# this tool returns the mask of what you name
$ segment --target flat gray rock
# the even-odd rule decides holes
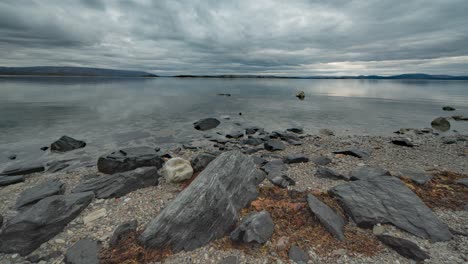
[[[272,219],[270,215],[267,211],[263,211],[259,212],[255,212],[251,213],[244,218],[239,226],[231,232],[230,237],[232,241],[238,242],[251,243],[255,242],[256,243],[263,244],[267,242],[273,234],[274,228],[274,224]]]
[[[116,198],[121,197],[131,192],[141,188],[158,185],[160,176],[156,167],[143,167],[134,170],[110,175],[99,176],[86,180],[78,185],[75,189],[72,190],[72,193],[88,192],[90,191],[94,192],[97,198],[101,199]]]
[[[65,185],[61,182],[57,180],[50,180],[35,186],[31,188],[24,190],[18,197],[16,201],[15,208],[18,209],[35,203],[44,198],[49,196],[63,194],[65,190]]]
[[[198,121],[193,124],[195,129],[199,130],[204,131],[215,128],[220,124],[220,121],[214,118],[206,118]]]
[[[269,151],[275,151],[284,150],[285,148],[285,147],[284,143],[278,140],[270,140],[264,143],[264,148]]]
[[[182,250],[191,251],[225,235],[239,219],[239,211],[246,206],[258,196],[257,186],[265,177],[264,173],[257,168],[252,158],[238,151],[230,151],[222,154],[210,163],[186,189],[179,193],[177,197],[160,212],[158,216],[149,223],[139,239],[144,246],[152,248],[160,248],[170,247],[175,253]]]
[[[393,144],[401,146],[410,147],[414,147],[414,145],[410,138],[406,138],[400,137],[402,138],[396,138],[390,141],[393,143]]]
[[[392,224],[408,232],[420,237],[429,239],[432,241],[445,241],[450,240],[452,236],[446,224],[440,221],[434,213],[425,205],[423,201],[402,182],[398,178],[392,177],[379,177],[366,180],[361,180],[333,187],[330,191],[340,202],[347,213],[359,227],[370,228],[377,224]]]
[[[312,161],[315,165],[324,166],[329,164],[333,161],[329,158],[324,156],[319,156],[314,158],[313,157]]]
[[[391,236],[387,235],[378,235],[377,238],[384,244],[391,248],[404,257],[418,261],[423,261],[430,258],[429,254],[421,249],[420,247],[411,241],[404,239]]]
[[[286,188],[289,186],[295,185],[296,184],[294,180],[288,176],[283,172],[273,172],[275,173],[270,173],[267,175],[267,179],[273,184],[282,188]]]
[[[312,212],[332,235],[336,238],[340,240],[345,240],[344,232],[344,228],[345,222],[343,218],[334,211],[328,206],[314,196],[308,193],[307,198],[308,205]]]
[[[99,264],[99,256],[100,246],[98,242],[90,239],[83,239],[76,242],[72,247],[68,249],[64,260],[66,264]]]
[[[326,178],[336,180],[349,180],[349,177],[343,174],[337,172],[329,168],[323,167],[318,167],[316,171],[315,175],[320,178]]]
[[[276,159],[278,160],[273,160],[266,163],[262,168],[262,170],[263,170],[268,174],[275,172],[286,171],[288,170],[288,166],[282,161],[284,160]]]
[[[399,177],[402,178],[407,178],[411,180],[413,182],[420,185],[423,185],[429,181],[433,178],[433,176],[428,174],[424,171],[423,170],[409,169],[402,169],[401,171],[400,169],[400,173]]]
[[[22,182],[25,180],[23,176],[0,176],[0,186],[5,186]]]
[[[29,208],[19,213],[14,217],[8,221],[0,234],[0,252],[5,253],[18,253],[23,256],[27,255],[39,247],[43,243],[47,241],[62,231],[67,224],[80,214],[81,211],[87,207],[94,197],[94,193],[89,192],[85,193],[64,195],[57,195],[44,198]]]
[[[349,175],[350,180],[354,181],[359,180],[363,180],[384,176],[391,176],[390,172],[387,170],[383,169],[379,167],[365,166],[360,166],[362,167],[358,167],[350,172]]]
[[[305,163],[309,161],[309,159],[307,155],[301,154],[290,154],[284,157],[284,161],[286,164],[301,163]]]
[[[60,139],[51,144],[51,148],[50,146],[51,151],[60,152],[65,152],[81,148],[83,148],[87,145],[84,141],[78,140],[75,139],[67,136],[62,136]]]
[[[42,172],[46,169],[45,168],[41,161],[27,161],[25,162],[17,163],[10,166],[5,169],[0,175],[1,176],[5,175],[6,176],[26,175],[38,172]]]
[[[348,149],[335,151],[332,153],[336,154],[340,154],[353,156],[359,158],[366,159],[370,157],[370,153],[364,150],[358,149],[354,149]]]
[[[307,253],[302,249],[295,245],[294,245],[292,246],[291,246],[288,252],[288,257],[294,262],[292,263],[303,264],[307,264],[309,260],[309,257]]]
[[[102,156],[98,159],[97,166],[99,171],[106,174],[113,174],[133,170],[140,167],[155,167],[159,169],[163,167],[164,161],[159,154],[156,149],[148,147],[136,147],[132,148],[128,148],[119,150]]]

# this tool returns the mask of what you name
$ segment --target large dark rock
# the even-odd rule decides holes
[[[284,162],[288,164],[299,163],[305,163],[309,161],[309,157],[303,154],[290,154],[286,156],[285,155]]]
[[[313,163],[317,165],[324,166],[329,164],[333,161],[329,158],[324,156],[319,156],[312,159]]]
[[[110,246],[116,246],[120,240],[124,238],[129,234],[136,231],[138,224],[137,220],[133,220],[133,221],[126,222],[118,226],[114,231],[109,243]]]
[[[216,158],[216,156],[208,153],[200,153],[195,156],[195,157],[191,159],[191,165],[194,171],[195,172],[199,172],[203,170],[210,162]]]
[[[392,224],[410,233],[423,238],[428,238],[433,241],[445,241],[451,239],[452,236],[448,229],[447,225],[440,221],[434,213],[424,204],[422,200],[397,178],[393,177],[378,177],[365,180],[361,180],[333,187],[330,191],[341,203],[346,211],[358,226],[366,228],[370,228],[377,224]]]
[[[101,156],[98,160],[97,165],[99,171],[107,174],[111,174],[133,170],[140,167],[155,167],[159,169],[163,166],[164,161],[157,151],[155,149],[148,147],[135,147],[133,148],[129,148],[116,151],[106,155]]]
[[[445,118],[443,117],[439,117],[435,119],[431,122],[431,125],[433,128],[438,130],[444,132],[449,130],[451,125],[450,126],[450,122]]]
[[[66,264],[99,264],[99,258],[100,244],[96,241],[89,239],[83,239],[76,242],[72,247],[68,249],[64,260]]]
[[[369,158],[370,155],[368,151],[357,149],[348,149],[344,150],[341,150],[332,152],[335,154],[340,154],[353,156],[355,157],[364,159]]]
[[[57,180],[50,180],[35,186],[31,188],[24,190],[19,196],[16,201],[15,207],[18,209],[35,203],[44,198],[49,196],[63,194],[65,190],[65,185],[61,182]]]
[[[109,175],[99,176],[86,180],[78,185],[75,189],[72,190],[73,193],[86,192],[93,191],[97,198],[104,199],[121,197],[131,192],[141,188],[157,185],[159,182],[160,175],[156,167],[143,167],[131,171]]]
[[[258,196],[257,187],[260,182],[264,180],[265,174],[257,169],[252,158],[238,151],[230,151],[222,154],[210,163],[189,186],[185,189],[151,221],[139,239],[145,246],[153,248],[162,248],[169,247],[175,252],[182,250],[188,251],[202,246],[213,240],[221,237],[226,234],[237,221],[239,217],[239,210],[245,207]]]
[[[388,246],[403,256],[417,261],[423,261],[430,258],[429,254],[421,249],[414,243],[408,240],[404,239],[381,234],[376,237],[384,244]]]
[[[453,107],[449,106],[445,106],[441,108],[445,111],[453,111],[457,110]]]
[[[57,195],[48,197],[41,200],[27,209],[19,213],[14,217],[8,221],[0,234],[0,252],[7,253],[18,253],[22,255],[27,255],[39,247],[43,243],[62,231],[65,226],[77,216],[90,203],[94,196],[91,192],[67,195]]]
[[[278,140],[270,140],[264,143],[264,148],[269,151],[273,151],[284,150],[285,148],[285,144]]]
[[[420,185],[423,185],[429,181],[433,178],[433,176],[428,174],[424,171],[423,170],[409,169],[402,169],[401,171],[400,169],[400,173],[399,177],[402,178],[407,178],[411,180],[413,182]]]
[[[272,219],[270,215],[267,211],[263,211],[259,212],[255,212],[251,213],[244,218],[239,226],[231,232],[230,237],[232,241],[239,242],[250,243],[255,242],[260,244],[264,244],[269,240],[273,233],[274,229],[274,224]]]
[[[349,177],[333,170],[325,167],[321,167],[317,168],[315,175],[320,178],[327,178],[335,180],[349,180]]]
[[[294,262],[292,263],[303,264],[307,264],[309,260],[309,257],[307,253],[302,249],[295,245],[294,245],[292,246],[291,246],[288,252],[288,257]]]
[[[360,166],[362,167],[358,167],[350,172],[349,173],[349,178],[354,181],[357,180],[363,180],[378,177],[385,176],[389,176],[391,175],[389,171],[381,168],[380,167],[364,166]]]
[[[401,138],[396,138],[391,140],[392,143],[396,145],[408,147],[414,147],[414,145],[411,139],[407,138],[399,137]]]
[[[0,176],[5,175],[9,176],[24,175],[30,174],[38,172],[43,172],[45,169],[43,164],[39,161],[29,161],[31,162],[26,162],[14,164],[8,167],[1,173],[0,172]]]
[[[314,196],[308,193],[307,198],[308,205],[312,212],[332,235],[336,238],[340,240],[345,240],[344,231],[344,227],[345,223],[344,219],[329,207],[321,201]]]
[[[67,136],[63,136],[58,140],[56,141],[51,144],[51,151],[60,152],[65,152],[70,151],[75,149],[84,148],[87,144],[83,141],[77,140]]]
[[[0,186],[5,186],[22,182],[25,180],[23,176],[0,176]]]
[[[204,131],[215,128],[220,124],[220,121],[214,118],[205,118],[207,119],[202,119],[194,123],[194,128],[198,130]]]

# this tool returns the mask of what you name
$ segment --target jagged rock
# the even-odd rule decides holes
[[[315,175],[320,178],[326,178],[338,180],[349,180],[349,177],[333,170],[325,167],[321,167],[317,168]]]
[[[292,132],[298,134],[302,134],[303,132],[303,128],[295,127],[291,128],[286,129],[287,131]]]
[[[411,140],[412,139],[406,138],[395,138],[397,139],[393,139],[391,142],[396,145],[408,147],[414,147],[414,145]]]
[[[288,168],[286,164],[284,164],[283,160],[277,159],[278,160],[273,160],[266,163],[262,168],[267,174],[270,174],[275,172],[286,171],[288,170]]]
[[[194,123],[194,128],[198,130],[204,131],[215,128],[220,124],[220,121],[214,118],[205,118],[207,119],[202,119]]]
[[[81,183],[74,189],[73,188],[72,193],[87,192],[91,191],[95,193],[96,197],[100,199],[115,198],[123,196],[135,190],[146,187],[157,185],[160,177],[157,168],[153,167],[143,167],[131,171],[109,175],[99,176],[88,179]]]
[[[273,184],[282,188],[286,188],[289,186],[295,185],[296,184],[295,181],[288,176],[282,172],[273,172],[275,173],[270,173],[267,175],[267,179]]]
[[[344,232],[344,228],[345,222],[343,218],[335,212],[329,207],[314,196],[308,193],[307,198],[308,205],[312,212],[332,235],[336,238],[340,240],[345,240]]]
[[[384,176],[389,176],[391,175],[389,171],[378,167],[366,166],[362,166],[353,170],[349,173],[349,177],[352,181],[369,179],[372,178]]]
[[[207,166],[189,186],[185,189],[151,221],[139,239],[142,244],[151,248],[162,248],[169,247],[175,252],[183,250],[189,251],[202,246],[213,240],[221,237],[226,234],[239,218],[239,210],[246,206],[259,195],[256,188],[260,182],[264,180],[265,174],[257,169],[252,158],[238,151],[230,151],[220,155]]]
[[[311,160],[317,165],[319,165],[323,166],[327,165],[333,161],[329,158],[324,156],[318,156],[320,157],[316,157]]]
[[[64,260],[66,264],[99,264],[99,256],[100,246],[98,242],[90,239],[83,239],[76,242],[72,247],[68,249]]]
[[[111,174],[133,170],[140,167],[155,167],[159,169],[163,166],[164,161],[155,149],[148,147],[136,147],[132,148],[129,148],[116,151],[106,155],[101,156],[98,160],[97,165],[99,171],[107,174]]]
[[[236,139],[241,138],[245,135],[244,134],[242,131],[238,130],[233,130],[235,131],[232,131],[226,134],[226,138],[232,138]]]
[[[25,175],[34,173],[39,172],[43,172],[45,168],[41,161],[30,161],[28,162],[24,162],[20,164],[18,163],[12,165],[6,168],[0,175],[1,176],[5,175],[8,176]]]
[[[133,220],[133,221],[126,222],[120,225],[115,229],[111,238],[109,244],[112,247],[117,245],[120,240],[127,236],[130,232],[135,232],[138,226],[138,224],[137,220]]]
[[[378,177],[365,180],[361,180],[333,187],[330,191],[339,201],[343,206],[345,210],[358,226],[366,228],[371,228],[378,223],[383,224],[392,224],[410,233],[423,238],[428,238],[432,241],[445,241],[451,239],[452,236],[448,229],[447,225],[440,221],[434,213],[426,206],[422,200],[397,178],[393,177]]]
[[[77,140],[67,136],[62,136],[60,139],[51,144],[51,148],[50,146],[51,151],[60,152],[65,152],[81,148],[84,148],[87,144],[83,141]]]
[[[25,180],[23,176],[0,176],[0,186],[5,186],[22,182]]]
[[[198,153],[191,161],[191,165],[194,171],[195,172],[199,172],[203,170],[210,162],[216,158],[216,156],[208,153]]]
[[[302,154],[289,154],[284,158],[284,162],[287,164],[300,163],[305,163],[309,161],[309,159],[306,155]]]
[[[455,144],[457,143],[457,139],[454,137],[443,137],[442,139],[442,143],[445,144]]]
[[[288,253],[288,257],[295,263],[300,264],[307,264],[309,260],[309,257],[307,253],[296,245],[292,245],[294,246],[291,246]]]
[[[400,170],[400,175],[397,175],[401,178],[407,178],[411,180],[413,182],[420,185],[424,185],[427,182],[433,178],[433,176],[432,175],[428,175],[425,171],[421,170],[407,169],[404,169]]]
[[[275,140],[270,140],[264,143],[264,148],[269,151],[274,151],[283,150],[285,149],[285,145],[281,141]]]
[[[320,129],[319,132],[321,135],[330,136],[334,136],[335,134],[332,130],[328,129]]]
[[[25,206],[28,206],[35,203],[44,198],[49,196],[63,194],[65,190],[65,185],[61,182],[57,180],[50,180],[35,186],[31,188],[25,190],[21,193],[16,201],[15,208],[19,209]]]
[[[418,245],[408,240],[381,234],[376,237],[384,244],[388,246],[403,256],[417,261],[423,261],[430,258],[429,254],[421,249]]]
[[[243,151],[244,153],[248,154],[252,154],[260,151],[264,149],[263,147],[254,147],[252,148],[248,148]]]
[[[456,183],[463,185],[466,187],[468,187],[468,178],[464,178],[456,180]]]
[[[453,111],[457,110],[453,107],[449,106],[445,106],[441,108],[445,111]]]
[[[0,234],[0,252],[7,253],[18,253],[23,256],[27,255],[39,247],[43,243],[62,231],[65,226],[72,220],[90,203],[94,196],[91,192],[67,195],[57,195],[44,198],[29,208],[19,213],[14,217],[8,221]]]
[[[189,161],[183,159],[178,157],[169,160],[165,163],[162,169],[162,173],[165,178],[168,182],[177,183],[191,178],[194,172]]]
[[[255,212],[251,213],[244,218],[239,226],[231,232],[230,237],[232,241],[239,242],[250,243],[255,242],[260,244],[264,244],[269,240],[273,233],[274,229],[274,224],[272,219],[270,215],[267,211],[263,211],[259,212]]]
[[[450,123],[446,118],[442,117],[438,117],[431,122],[431,126],[436,129],[440,131],[444,132],[449,130],[451,125],[450,124]]]
[[[369,152],[365,151],[366,150],[354,149],[348,149],[344,150],[341,150],[332,152],[335,154],[340,154],[353,156],[359,158],[365,159],[369,157],[370,156]]]

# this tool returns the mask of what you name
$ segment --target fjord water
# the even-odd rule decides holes
[[[332,128],[338,135],[355,134],[388,135],[402,127],[422,128],[430,126],[430,121],[439,116],[468,115],[468,81],[392,80],[324,80],[302,79],[227,79],[205,78],[89,78],[67,77],[0,77],[0,156],[28,146],[46,146],[63,135],[85,140],[91,148],[95,147],[97,151],[123,145],[157,144],[167,142],[179,142],[202,136],[203,132],[194,131],[192,123],[200,118],[229,115],[231,120],[223,120],[219,130],[227,130],[236,127],[235,123],[240,122],[243,126],[257,125],[270,131],[295,126],[304,127],[308,133],[317,133],[320,128]],[[462,133],[468,133],[468,122],[452,122],[452,128]],[[293,95],[301,90],[305,91],[306,97],[302,102]],[[441,111],[444,105],[454,106],[457,110],[453,112]],[[233,96],[219,96],[218,93],[228,93]]]

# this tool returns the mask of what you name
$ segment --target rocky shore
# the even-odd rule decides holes
[[[394,137],[372,136],[336,136],[334,132],[324,129],[317,135],[310,135],[299,127],[270,132],[254,126],[240,127],[226,133],[216,130],[219,120],[208,119],[195,122],[194,129],[203,131],[203,139],[167,147],[145,146],[104,153],[86,166],[71,167],[64,161],[51,164],[21,164],[0,173],[0,263],[266,263],[414,263],[419,260],[428,263],[466,263],[468,259],[468,154],[467,135],[455,134],[442,136],[432,129],[399,129]],[[87,143],[67,136],[51,144],[50,152],[79,152]]]

